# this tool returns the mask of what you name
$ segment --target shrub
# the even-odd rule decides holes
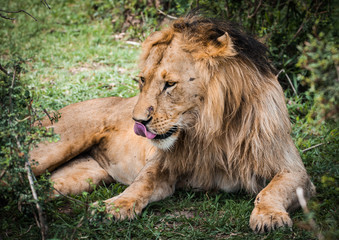
[[[304,85],[308,86],[309,90],[305,93],[307,98],[313,102],[313,105],[306,116],[307,118],[307,122],[311,124],[315,127],[321,126],[322,122],[330,119],[336,121],[338,120],[339,104],[338,106],[339,94],[338,96],[339,88],[339,78],[338,74],[339,62],[339,57],[338,44],[336,44],[333,37],[329,34],[320,33],[318,36],[309,35],[309,38],[303,46],[298,46],[301,53],[297,64],[302,70],[298,76],[299,81]]]
[[[46,234],[41,205],[48,196],[50,189],[49,181],[45,177],[41,177],[38,181],[34,178],[29,161],[29,150],[42,139],[57,140],[53,136],[53,132],[34,125],[35,121],[39,119],[39,113],[41,116],[42,111],[32,107],[33,98],[31,94],[24,86],[19,77],[21,72],[23,71],[22,66],[23,60],[14,58],[11,62],[1,67],[0,80],[0,106],[1,110],[0,127],[0,144],[1,148],[0,155],[0,193],[0,208],[4,210],[1,215],[1,232],[7,231],[9,225],[14,223],[25,215],[33,215],[35,219],[39,222],[42,234]],[[17,208],[20,211],[12,211]],[[11,233],[6,234],[11,236]]]

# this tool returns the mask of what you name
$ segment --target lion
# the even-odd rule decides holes
[[[189,16],[176,20],[168,27],[149,36],[142,45],[142,53],[140,58],[139,95],[131,98],[110,97],[90,100],[69,105],[60,110],[61,117],[58,122],[51,124],[47,118],[42,121],[43,126],[53,129],[60,137],[59,142],[41,143],[31,151],[31,161],[39,163],[33,166],[34,175],[40,175],[47,170],[51,172],[51,179],[57,192],[64,194],[75,194],[93,190],[93,184],[117,182],[129,185],[120,195],[105,200],[106,212],[111,214],[115,219],[133,219],[149,203],[161,200],[169,196],[178,188],[189,188],[207,191],[213,189],[231,192],[243,189],[250,194],[257,194],[250,218],[250,226],[255,232],[262,233],[286,226],[291,227],[292,221],[288,212],[299,206],[295,190],[300,187],[304,190],[305,198],[309,199],[315,192],[315,188],[310,179],[291,137],[291,128],[283,91],[275,75],[267,56],[267,50],[265,46],[235,26],[221,20],[214,20],[198,16]]]

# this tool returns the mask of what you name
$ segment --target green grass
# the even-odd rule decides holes
[[[34,105],[39,108],[41,106],[49,111],[56,110],[71,103],[99,97],[114,96],[130,97],[138,93],[137,86],[132,79],[138,74],[136,60],[141,49],[115,40],[112,30],[110,19],[93,20],[89,12],[89,1],[49,3],[53,9],[49,10],[38,1],[27,3],[11,3],[7,9],[25,9],[37,18],[37,22],[22,13],[14,15],[17,19],[14,22],[0,19],[0,64],[4,64],[14,57],[19,55],[25,62],[26,71],[20,78],[34,94]],[[43,203],[49,227],[49,239],[182,239],[226,239],[316,239],[314,233],[309,230],[301,210],[292,214],[294,224],[293,231],[283,229],[264,235],[255,235],[249,227],[249,217],[252,210],[254,197],[243,193],[176,191],[174,195],[162,201],[150,204],[136,220],[119,222],[98,217],[95,221],[88,219],[88,209],[86,205],[94,201],[106,199],[118,194],[126,188],[120,184],[114,184],[98,188],[94,192],[73,197],[83,203],[64,198]],[[290,97],[289,109],[293,123],[293,136],[299,149],[302,150],[319,143],[325,144],[301,154],[310,175],[317,188],[318,195],[313,198],[309,205],[316,222],[327,238],[332,239],[338,238],[338,214],[337,210],[339,165],[338,160],[338,125],[334,123],[322,125],[319,131],[314,131],[302,117],[308,109],[307,102],[303,103],[299,97]],[[39,239],[40,233],[34,221],[34,216],[23,208],[20,213],[15,206],[1,210],[2,231],[0,239]]]
[[[90,17],[84,14],[87,4],[78,5],[68,4],[51,5],[53,9],[49,10],[41,4],[30,12],[28,7],[24,8],[37,17],[38,23],[26,15],[14,15],[18,18],[15,23],[8,21],[1,20],[2,33],[1,40],[4,44],[1,46],[2,60],[7,60],[10,56],[17,55],[25,59],[27,72],[23,77],[29,87],[37,97],[37,104],[42,104],[49,109],[58,109],[72,103],[94,98],[110,96],[121,96],[128,97],[136,94],[136,85],[131,79],[136,76],[136,61],[140,50],[136,47],[115,41],[109,19],[98,21],[91,21]],[[83,14],[75,16],[73,9]]]

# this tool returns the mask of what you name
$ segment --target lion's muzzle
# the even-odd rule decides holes
[[[152,133],[147,130],[146,126],[139,122],[135,122],[134,128],[134,132],[138,135],[145,137],[149,139],[154,139],[156,136],[156,134]]]
[[[165,139],[171,136],[178,131],[178,127],[176,126],[174,126],[164,134],[155,134],[149,131],[145,125],[139,122],[135,122],[134,128],[134,132],[138,135],[144,137],[145,137],[148,139],[160,140]]]

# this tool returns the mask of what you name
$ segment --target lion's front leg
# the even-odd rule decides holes
[[[304,190],[308,200],[315,192],[315,188],[307,175],[306,171],[301,170],[296,172],[283,171],[277,174],[268,185],[268,186],[261,191],[257,196],[255,202],[255,207],[252,212],[250,219],[250,227],[256,232],[260,233],[267,232],[285,226],[292,227],[292,221],[287,211],[295,208],[299,206],[296,193],[296,189],[301,186]]]
[[[120,219],[122,220],[127,218],[130,219],[134,218],[136,214],[141,214],[142,209],[146,207],[148,203],[160,200],[165,198],[173,193],[175,188],[175,179],[169,177],[167,173],[162,172],[158,161],[154,160],[147,163],[145,166],[140,172],[137,177],[133,182],[124,192],[117,196],[110,199],[104,201],[106,205],[106,212],[113,215],[115,219]]]

